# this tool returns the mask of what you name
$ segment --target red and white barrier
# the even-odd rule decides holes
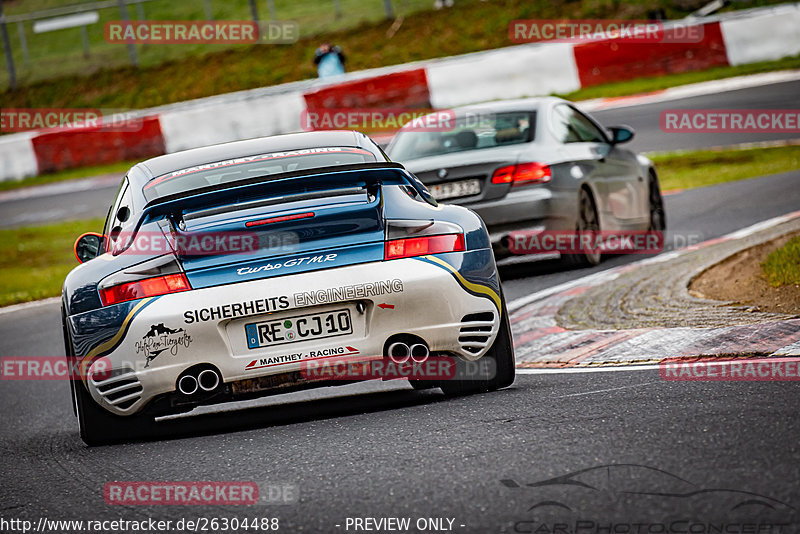
[[[698,21],[704,35],[698,42],[636,43],[610,39],[577,43],[533,43],[453,57],[346,74],[335,81],[311,80],[185,102],[144,112],[146,116],[141,131],[110,132],[87,128],[64,131],[14,134],[0,137],[0,180],[15,179],[61,169],[133,159],[236,140],[300,131],[303,111],[322,108],[368,108],[372,107],[445,108],[492,100],[571,92],[580,88],[615,81],[762,61],[800,54],[800,3],[731,13],[717,19]]]
[[[738,65],[779,59],[800,54],[800,4],[780,5],[770,10],[753,10],[736,17],[725,19],[720,22],[721,30],[724,39],[729,65]]]

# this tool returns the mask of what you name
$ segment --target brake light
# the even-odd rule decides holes
[[[546,183],[552,180],[551,170],[548,165],[537,162],[527,162],[502,167],[495,170],[492,176],[492,183],[497,184],[501,184],[510,183],[514,186],[538,183]]]
[[[463,234],[448,234],[444,235],[428,236],[412,238],[398,239],[385,242],[385,260],[404,258],[423,255],[450,252],[459,252],[465,250],[464,238]]]
[[[104,306],[141,298],[185,291],[192,289],[184,273],[176,273],[129,282],[106,288],[100,288],[100,294],[101,300]]]

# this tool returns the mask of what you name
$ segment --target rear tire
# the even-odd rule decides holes
[[[81,439],[89,446],[108,444],[121,441],[139,439],[145,437],[153,432],[155,425],[154,419],[148,415],[140,414],[123,417],[112,414],[98,405],[91,396],[83,382],[78,378],[71,378],[70,385],[74,410],[76,411]],[[74,357],[70,335],[65,322],[64,331],[66,354],[67,352],[68,360]],[[62,318],[66,318],[62,311]]]
[[[515,358],[513,348],[513,343],[508,313],[504,302],[500,328],[494,343],[484,356],[475,363],[487,358],[494,361],[495,373],[491,376],[481,377],[474,380],[449,380],[438,385],[446,395],[455,396],[491,391],[510,386],[515,380]],[[456,362],[457,372],[462,370],[469,364],[457,358]]]
[[[152,433],[156,424],[153,418],[143,414],[139,414],[123,417],[112,414],[97,404],[91,396],[82,382],[76,381],[73,385],[76,394],[78,417],[81,438],[87,445],[92,446],[108,444],[139,439],[146,437]]]
[[[655,232],[662,232],[666,230],[667,226],[666,216],[663,203],[663,199],[661,193],[657,178],[654,172],[651,170],[649,181],[649,199],[650,221],[648,231]]]
[[[600,221],[596,205],[592,195],[587,189],[581,187],[578,200],[578,215],[577,230],[580,234],[585,232],[598,233],[601,231]],[[601,252],[592,250],[585,250],[581,253],[563,255],[565,262],[572,267],[588,267],[598,265],[602,260],[602,256]]]

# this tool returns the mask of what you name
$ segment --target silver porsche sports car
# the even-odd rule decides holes
[[[402,163],[426,185],[437,200],[466,206],[477,212],[488,226],[496,257],[501,258],[517,252],[513,246],[517,237],[550,230],[604,233],[608,231],[664,231],[666,220],[656,169],[650,160],[620,146],[633,137],[633,131],[627,126],[605,127],[567,101],[552,96],[490,103],[436,112],[442,116],[440,121],[419,121],[406,124],[386,148],[391,159]],[[564,256],[575,265],[597,264],[601,260],[602,250],[586,246]],[[427,129],[419,124],[437,124],[436,128]]]

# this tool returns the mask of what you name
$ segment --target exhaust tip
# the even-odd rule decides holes
[[[214,370],[206,369],[199,373],[197,380],[199,387],[203,390],[207,392],[216,389],[220,381],[219,376]]]
[[[426,361],[429,356],[429,350],[427,346],[421,343],[412,345],[409,349],[410,357],[416,363],[422,363]]]
[[[388,356],[393,362],[398,364],[407,362],[411,357],[411,351],[409,346],[405,343],[400,342],[396,342],[389,346],[388,351]]]
[[[180,378],[178,382],[178,389],[182,394],[187,395],[191,395],[198,391],[198,383],[197,379],[193,376],[187,374]]]

